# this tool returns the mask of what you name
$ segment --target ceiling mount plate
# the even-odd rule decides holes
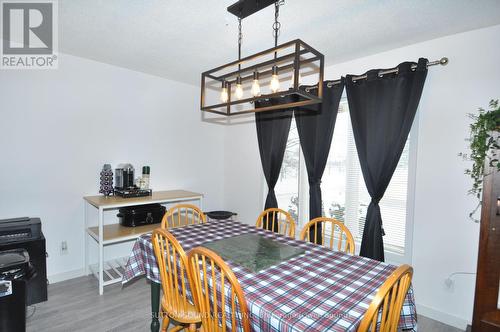
[[[234,15],[242,19],[247,17],[276,2],[276,0],[240,0],[227,8],[228,12],[232,13]]]

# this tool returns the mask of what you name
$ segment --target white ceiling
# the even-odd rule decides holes
[[[237,18],[226,11],[226,7],[237,0],[59,0],[60,52],[79,56],[187,83],[199,84],[201,72],[233,60],[237,59]],[[300,38],[325,54],[327,65],[443,36],[493,25],[500,24],[500,0],[287,0],[281,11],[282,30],[279,42]],[[272,6],[243,20],[243,56],[248,55],[273,46],[272,27],[274,11]]]

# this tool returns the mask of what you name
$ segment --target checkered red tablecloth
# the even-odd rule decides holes
[[[292,246],[304,248],[306,253],[260,272],[254,273],[240,266],[228,261],[243,288],[250,312],[253,331],[292,331],[296,332],[311,331],[355,331],[377,290],[396,267],[392,265],[361,257],[337,252],[306,242],[300,241],[234,221],[212,221],[205,224],[187,226],[170,230],[186,251],[207,242],[247,233],[255,233]],[[136,242],[126,267],[122,282],[125,283],[138,276],[145,275],[152,281],[159,283],[160,278],[151,241],[151,234],[144,234]],[[401,314],[400,330],[417,331],[417,318],[413,290],[410,286]]]

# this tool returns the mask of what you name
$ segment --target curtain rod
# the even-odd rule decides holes
[[[442,57],[440,60],[430,61],[427,62],[427,67],[438,65],[443,65],[443,66],[448,64],[449,60],[447,57]],[[387,74],[398,73],[398,69],[397,67],[389,69],[379,71],[378,76],[382,76]],[[334,85],[339,84],[340,84],[341,80],[339,79],[337,80],[331,81],[327,83],[327,87],[330,88]],[[368,78],[366,74],[358,76],[353,76],[352,79],[354,81],[365,79]],[[308,92],[316,86],[318,85],[316,83],[316,85],[306,88],[305,91]],[[416,63],[411,66],[411,70],[415,70],[417,67]]]

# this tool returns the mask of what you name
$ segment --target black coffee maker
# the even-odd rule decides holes
[[[135,188],[134,183],[134,168],[131,164],[127,163],[125,164],[119,164],[115,170],[115,188],[119,190],[125,190],[133,188]]]

